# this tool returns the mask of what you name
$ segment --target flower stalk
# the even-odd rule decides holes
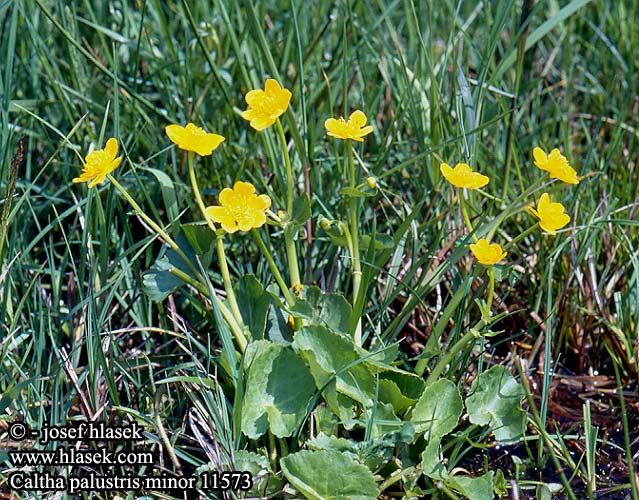
[[[136,212],[147,224],[158,235],[177,253],[188,266],[195,276],[199,276],[199,272],[191,261],[173,239],[154,221],[143,211],[139,205],[130,195],[126,190],[110,173],[106,176],[113,185],[124,197]]]
[[[290,221],[284,228],[285,244],[291,284],[291,286],[301,285],[301,280],[295,242],[291,230]],[[279,118],[276,121],[277,129],[283,151],[286,169],[287,185],[287,212],[290,220],[293,214],[293,202],[294,198],[292,166],[286,140],[285,134]]]
[[[253,228],[252,232],[257,243],[264,257],[266,258],[272,273],[282,292],[288,305],[292,307],[295,301],[288,288],[268,248],[257,230]]]
[[[233,314],[219,298],[216,294],[213,298],[218,306],[223,317],[231,329],[235,337],[241,352],[244,352],[248,343],[241,326],[237,322]],[[205,296],[209,296],[209,290],[205,285],[193,278],[176,267],[172,267],[168,271],[173,275],[192,286]]]
[[[352,262],[353,288],[353,304],[356,304],[359,295],[362,273],[359,252],[359,245],[357,203],[357,197],[351,196],[349,202],[350,228],[351,244],[352,250],[351,254]],[[350,187],[354,190],[356,187],[356,174],[352,144],[352,141],[348,140],[347,144],[349,159],[349,169]],[[356,345],[361,346],[361,317],[358,321],[354,335],[354,341]]]
[[[474,232],[474,230],[468,214],[467,206],[464,197],[464,193],[463,191],[459,193],[460,206],[463,218],[468,231],[472,236],[474,241],[477,241],[477,238]]]
[[[201,282],[202,278],[201,274],[192,262],[178,245],[162,228],[143,212],[141,208],[125,189],[111,174],[107,174],[107,178],[125,198],[133,208],[152,230],[156,232],[182,259],[187,265],[197,280],[175,267],[171,268],[169,272],[192,286],[205,295],[208,295],[208,290]],[[223,302],[216,295],[214,299],[219,307],[224,317],[232,330],[242,352],[246,349],[247,342],[246,338],[238,321],[234,312],[230,312]]]
[[[222,234],[217,234],[217,230],[207,212],[201,196],[196,177],[193,164],[193,153],[189,152],[187,156],[187,160],[190,180],[191,184],[197,204],[207,224],[216,236],[216,241],[218,260],[225,290],[227,298],[229,302],[231,310],[239,326],[243,327],[243,321],[232,286],[228,265],[225,253]]]

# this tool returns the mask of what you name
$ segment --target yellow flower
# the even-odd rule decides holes
[[[473,172],[468,164],[462,163],[458,163],[453,169],[447,163],[442,163],[440,166],[440,170],[448,182],[459,188],[477,189],[486,185],[490,182],[488,177],[477,172]]]
[[[373,126],[364,126],[368,120],[366,116],[361,110],[355,110],[349,117],[348,122],[345,122],[344,118],[340,117],[340,119],[330,118],[325,121],[325,127],[327,130],[327,135],[341,139],[351,139],[359,142],[363,142],[363,137],[371,133],[373,130]]]
[[[555,178],[570,184],[578,184],[579,180],[574,169],[570,165],[566,157],[562,155],[557,148],[553,149],[548,156],[544,150],[539,147],[535,147],[533,151],[534,163],[539,169],[546,171],[550,174],[551,178]]]
[[[260,131],[274,124],[277,118],[287,110],[292,93],[287,89],[281,88],[277,81],[273,79],[267,79],[264,90],[258,89],[250,91],[244,96],[249,108],[241,114],[243,118],[250,121],[250,125],[256,130]]]
[[[480,263],[489,266],[498,263],[505,257],[507,253],[502,251],[501,247],[497,243],[490,244],[487,240],[482,238],[475,243],[470,245],[470,249]]]
[[[170,140],[183,150],[194,152],[201,156],[206,156],[211,155],[213,151],[226,139],[223,136],[205,132],[202,128],[197,126],[192,123],[188,123],[185,128],[179,125],[173,124],[166,127],[165,131]]]
[[[530,209],[534,215],[540,219],[540,227],[545,231],[551,234],[555,234],[556,230],[560,229],[570,222],[570,217],[564,212],[564,208],[562,204],[557,202],[551,202],[548,193],[543,193],[540,198],[536,210],[532,208]]]
[[[89,153],[86,157],[82,172],[79,177],[72,179],[73,183],[86,182],[90,182],[88,186],[90,188],[98,184],[103,182],[108,174],[118,167],[121,161],[121,157],[116,157],[118,149],[118,144],[116,138],[110,138],[107,142],[105,148],[100,150],[95,150]]]
[[[266,195],[256,195],[254,186],[248,182],[237,181],[234,185],[233,189],[227,188],[223,189],[219,195],[219,201],[221,206],[210,206],[206,208],[206,212],[211,218],[214,221],[221,224],[222,228],[229,233],[234,233],[237,231],[248,231],[251,229],[261,227],[266,221],[265,211],[271,206],[271,199]]]

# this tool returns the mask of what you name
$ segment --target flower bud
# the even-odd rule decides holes
[[[325,231],[328,231],[331,225],[331,221],[325,217],[321,217],[319,221],[319,224],[321,228]]]
[[[368,187],[372,189],[376,189],[377,187],[377,179],[374,177],[372,176],[368,176],[366,180]]]

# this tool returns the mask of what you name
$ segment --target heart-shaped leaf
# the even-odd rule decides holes
[[[455,428],[462,413],[463,403],[456,385],[448,379],[441,379],[426,388],[414,408],[411,416],[411,420],[415,426],[417,432],[424,432],[426,440],[436,439],[440,438],[451,432]]]
[[[256,439],[269,429],[276,437],[286,437],[291,435],[306,415],[309,402],[315,390],[315,384],[304,362],[292,348],[264,340],[249,343],[244,356],[244,363],[246,372],[246,390],[242,404],[241,425],[242,430],[249,438]]]
[[[521,408],[521,401],[525,394],[523,388],[511,375],[507,368],[502,366],[495,366],[481,374],[475,379],[471,387],[470,393],[466,400],[470,423],[481,425],[488,425],[494,434],[496,440],[500,442],[511,442],[519,439],[523,434],[527,414]]]
[[[493,480],[494,472],[490,470],[488,473],[476,478],[465,476],[455,476],[449,477],[446,483],[463,494],[470,500],[494,500],[493,485]]]
[[[254,275],[245,275],[239,281],[236,287],[236,298],[244,323],[248,327],[253,339],[262,339],[265,331],[267,315],[271,302],[271,297]]]
[[[305,326],[296,333],[294,343],[297,350],[308,363],[317,388],[323,390],[330,382],[335,381],[335,392],[348,396],[366,407],[370,407],[375,396],[375,379],[357,352],[350,338],[333,332],[324,326]]]
[[[378,489],[372,472],[366,467],[345,454],[334,451],[323,450],[321,451],[301,451],[287,456],[281,460],[281,466],[284,474],[291,484],[309,500],[376,500],[380,493]]]

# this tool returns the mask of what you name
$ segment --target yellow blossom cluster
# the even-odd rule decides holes
[[[271,207],[271,199],[266,195],[257,195],[254,186],[247,182],[237,181],[232,188],[226,188],[221,191],[219,197],[220,206],[206,206],[206,214],[215,222],[219,223],[226,232],[248,231],[262,226],[266,221],[266,211]],[[292,94],[288,89],[282,88],[275,79],[267,79],[264,88],[250,91],[244,96],[248,107],[241,115],[256,130],[261,131],[271,126],[287,111]],[[185,125],[171,124],[166,127],[165,131],[169,139],[182,150],[204,156],[209,156],[226,139],[221,135],[207,132],[192,122]],[[116,138],[109,138],[104,149],[91,152],[86,157],[82,173],[72,182],[89,182],[89,188],[101,183],[121,163],[121,157],[116,157],[118,146]],[[365,135],[370,134],[373,130],[372,126],[365,126],[368,117],[361,111],[356,109],[350,116],[347,122],[342,118],[328,118],[325,123],[328,136],[362,142]]]
[[[206,214],[227,232],[247,231],[265,224],[267,211],[271,205],[271,200],[266,194],[258,195],[253,185],[247,182],[237,181],[232,188],[224,188],[219,195],[220,205],[206,207]],[[287,111],[292,93],[273,79],[267,79],[264,88],[250,91],[244,96],[248,107],[241,115],[254,129],[261,131],[271,126]],[[221,135],[207,132],[193,123],[168,125],[165,130],[169,139],[181,149],[202,156],[209,156],[226,139]],[[116,138],[109,138],[104,149],[91,151],[86,157],[81,175],[72,182],[89,182],[89,188],[101,183],[121,162],[121,157],[117,157],[118,145]],[[356,110],[347,118],[329,118],[324,122],[328,137],[363,142],[364,137],[373,132],[373,127],[367,124],[367,116],[360,110]],[[570,184],[578,184],[580,180],[564,155],[556,147],[548,154],[538,146],[533,149],[534,164],[554,178]],[[542,193],[536,209],[529,209],[539,220],[540,227],[547,233],[554,234],[569,223],[570,219],[561,203],[551,201],[548,193]],[[441,163],[440,170],[445,179],[456,188],[475,190],[488,185],[490,178],[474,170],[467,163],[459,163],[452,167],[446,163]],[[470,245],[472,252],[481,264],[492,265],[502,261],[506,255],[499,245],[483,238]],[[371,176],[367,181],[372,188],[377,184]]]
[[[565,156],[556,148],[548,154],[539,147],[535,147],[533,151],[534,164],[540,169],[549,173],[550,177],[571,184],[578,184],[580,180]],[[539,219],[539,224],[542,230],[550,234],[556,234],[556,231],[567,225],[570,221],[570,217],[565,212],[564,206],[560,203],[551,201],[548,193],[543,193],[538,201],[537,209],[530,208],[531,212]],[[440,172],[449,183],[458,188],[475,190],[485,186],[489,183],[489,177],[474,171],[467,163],[459,163],[453,168],[443,162],[440,166]],[[498,244],[492,243],[483,238],[470,245],[471,251],[480,263],[489,266],[500,262],[506,255]]]

